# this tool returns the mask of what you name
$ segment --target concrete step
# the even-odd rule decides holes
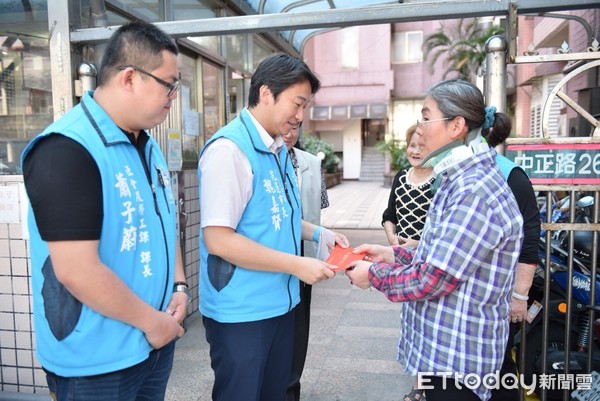
[[[364,162],[364,160],[361,164],[361,167],[371,167],[384,169],[385,163],[381,162]]]
[[[383,160],[371,159],[363,159],[361,163],[363,165],[384,165],[385,163],[385,161]]]
[[[361,169],[359,179],[361,181],[384,182],[385,158],[384,154],[374,147],[364,147],[362,152]]]

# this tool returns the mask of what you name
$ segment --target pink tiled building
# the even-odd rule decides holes
[[[372,149],[377,141],[394,138],[403,139],[405,130],[419,117],[424,91],[434,83],[442,80],[445,69],[442,56],[432,70],[423,55],[422,44],[427,36],[439,30],[441,24],[453,24],[455,20],[426,21],[345,28],[314,36],[305,44],[303,56],[320,77],[324,86],[315,98],[310,123],[305,125],[305,132],[311,132],[332,143],[336,152],[342,157],[343,179],[380,180],[388,169],[384,163],[376,164],[375,172],[365,167],[378,152]],[[571,70],[567,61],[508,65],[507,105],[509,114],[513,117],[513,135],[519,137],[541,137],[541,115],[546,98],[555,85]],[[518,16],[518,56],[530,50],[543,54],[555,54],[563,46],[569,46],[571,52],[586,52],[593,39],[600,36],[600,9],[588,9],[554,16]],[[566,92],[591,114],[598,116],[600,112],[600,85],[596,68],[569,81]],[[589,125],[560,100],[555,100],[550,113],[549,130],[552,136],[577,136],[589,134]]]

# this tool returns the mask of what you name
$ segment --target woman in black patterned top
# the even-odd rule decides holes
[[[418,144],[418,136],[414,136],[416,125],[412,125],[406,132],[407,152],[407,158],[412,167],[408,170],[399,171],[394,178],[390,194],[387,209],[383,212],[382,224],[390,245],[412,244],[420,239],[429,206],[433,197],[430,188],[434,180],[432,168],[421,168],[420,164],[425,155],[421,154],[421,149]]]

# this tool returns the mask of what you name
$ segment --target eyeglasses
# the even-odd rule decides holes
[[[130,65],[122,66],[118,67],[118,70],[124,70],[128,68],[132,68],[134,70],[143,74],[151,77],[158,83],[168,88],[169,90],[166,97],[170,97],[179,91],[181,87],[181,84],[179,80],[175,81],[174,83],[170,83],[165,81],[146,71],[138,67]]]
[[[434,122],[441,121],[450,120],[453,118],[439,118],[441,119],[436,119],[423,121],[417,120],[416,123],[417,128],[421,127],[422,125]]]

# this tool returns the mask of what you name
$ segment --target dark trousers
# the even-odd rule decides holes
[[[310,317],[310,308],[311,302],[312,286],[306,283],[300,282],[300,301],[294,310],[295,314],[294,345],[292,369],[289,385],[288,386],[285,401],[300,401],[300,380],[305,364],[307,353],[309,337]]]
[[[290,311],[284,315],[264,320],[240,323],[220,323],[207,317],[203,317],[207,341],[210,347],[211,366],[215,375],[215,380],[212,392],[212,401],[280,401],[284,399],[290,375],[293,348],[294,322],[294,312]]]
[[[425,390],[425,397],[426,401],[446,401],[450,400],[471,401],[482,401],[474,392],[463,385],[461,385],[461,389],[459,389],[455,386],[455,382],[454,378],[446,378],[444,383],[443,377],[429,376],[425,378],[431,381],[425,385],[432,386],[435,388]]]
[[[512,350],[514,346],[514,337],[521,327],[521,323],[510,323],[509,336],[502,366],[499,374],[500,378],[507,374],[517,374],[517,367],[512,355]],[[497,389],[493,389],[490,401],[519,401],[520,392],[518,388],[512,388],[508,389],[501,386]]]
[[[118,371],[94,376],[74,377],[62,377],[46,371],[47,384],[53,400],[62,401],[76,400],[81,401],[142,401],[160,401],[164,400],[167,383],[171,372],[175,346],[175,340],[160,349],[151,351],[147,359],[137,365]]]

